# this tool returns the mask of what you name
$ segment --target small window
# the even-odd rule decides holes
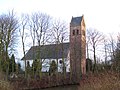
[[[73,35],[75,35],[75,30],[73,30]]]
[[[77,28],[77,36],[79,34],[79,30]]]

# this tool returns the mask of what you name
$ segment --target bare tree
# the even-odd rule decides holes
[[[48,36],[47,38],[49,28],[50,26],[50,16],[46,14],[38,12],[39,13],[33,13],[32,15],[33,29],[34,29],[33,32],[35,32],[34,35],[36,34],[36,36],[37,42],[39,46],[42,45],[44,45],[48,39],[47,40]]]
[[[108,44],[106,37],[104,37],[103,44],[104,42],[104,47],[105,59],[105,65],[107,65],[108,52],[108,48],[107,50],[108,46],[107,48]]]
[[[64,53],[65,54],[64,52],[63,43],[68,40],[68,36],[67,27],[65,26],[67,26],[65,22],[59,20],[55,20],[55,23],[54,21],[52,26],[51,33],[51,39],[49,40],[53,40],[51,42],[56,44],[56,48],[55,46],[56,50],[56,53],[57,57],[56,55],[57,67],[57,72],[58,70],[58,60],[59,58],[58,57],[59,53],[57,52],[62,51],[62,62],[63,66],[62,64],[63,68],[63,73],[65,78],[66,69]]]
[[[116,41],[116,36],[114,36],[111,34],[110,34],[109,47],[109,52],[111,59],[112,64],[111,65],[111,69],[113,70],[117,70],[119,68],[116,66],[119,66],[119,62],[116,60],[119,60],[119,53],[120,55],[119,50],[120,44],[119,46],[120,40],[120,34],[118,33],[117,39]]]
[[[18,21],[15,15],[14,11],[9,12],[8,14],[4,14],[0,15],[0,41],[1,45],[0,48],[2,51],[1,50],[1,55],[4,55],[2,56],[1,56],[4,61],[5,59],[6,67],[6,76],[8,76],[9,68],[9,61],[8,63],[9,57],[9,50],[13,45],[14,47],[15,41],[15,34],[18,27]],[[5,54],[6,55],[3,54],[4,52]]]
[[[36,28],[36,22],[34,18],[36,17],[33,15],[30,17],[29,18],[29,25],[30,35],[32,39],[32,46],[34,47],[35,46],[36,34],[36,30],[35,32]],[[35,59],[35,54],[33,54],[33,62],[34,62],[36,58]],[[34,71],[35,68],[33,64],[33,76],[35,73],[34,74],[35,69]],[[35,53],[35,52],[34,48],[33,48],[33,53]]]
[[[24,55],[25,69],[25,78],[27,78],[26,65],[26,60],[25,53],[26,55],[25,50],[25,42],[27,35],[27,31],[26,33],[27,28],[28,16],[24,14],[22,14],[21,18],[20,22],[21,20],[20,26],[21,26],[19,30],[20,35],[22,43],[23,55]]]
[[[57,44],[58,44],[62,43],[68,40],[68,36],[67,27],[65,26],[67,26],[65,22],[59,20],[55,20],[52,25],[51,34],[52,32],[51,37],[51,39],[49,40],[53,40],[49,42],[51,42]]]
[[[115,54],[116,44],[113,36],[111,34],[110,36],[110,41],[109,39],[110,44],[110,48],[111,58],[112,61],[115,57]]]
[[[94,61],[94,68],[92,68],[96,71],[97,70],[96,63],[97,63],[96,58],[96,49],[99,44],[103,41],[103,34],[98,31],[94,29],[89,29],[87,33],[88,35],[88,37],[90,41],[90,43],[93,49],[93,53]]]
[[[39,76],[41,77],[42,73],[41,72],[42,68],[42,64],[44,61],[43,59],[42,61],[40,54],[41,56],[40,52],[41,54],[40,50],[41,52],[41,45],[44,45],[47,41],[49,39],[48,36],[49,27],[50,21],[50,16],[46,14],[38,12],[39,13],[33,13],[31,17],[31,21],[32,27],[31,28],[32,32],[31,30],[31,34],[33,41],[33,45],[35,42],[35,38],[36,38],[39,48],[37,52],[38,52],[37,55],[37,57],[36,57],[39,61],[37,72],[39,72]]]

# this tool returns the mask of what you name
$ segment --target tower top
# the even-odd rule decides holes
[[[81,22],[84,16],[81,16],[77,17],[72,17],[71,22],[70,24],[76,26],[80,25]]]

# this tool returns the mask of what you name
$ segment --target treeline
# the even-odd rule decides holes
[[[1,73],[5,73],[6,77],[7,80],[8,78],[8,77],[11,73],[16,72],[16,68],[20,67],[20,63],[18,66],[15,62],[15,59],[13,60],[10,59],[13,58],[14,55],[13,55],[16,51],[16,47],[22,46],[21,50],[22,48],[23,53],[18,51],[18,52],[23,54],[25,66],[25,79],[27,76],[29,64],[30,63],[27,63],[25,55],[26,53],[26,47],[28,43],[28,39],[32,44],[28,45],[31,47],[36,45],[39,46],[47,44],[55,43],[56,44],[62,43],[67,40],[68,40],[67,26],[65,22],[60,20],[54,19],[48,15],[44,13],[39,12],[35,12],[29,15],[27,14],[22,14],[19,18],[15,13],[13,10],[9,12],[4,14],[4,13],[0,15],[0,67]],[[39,47],[38,55],[34,59],[38,58],[37,60],[37,68],[36,72],[37,70],[39,74],[39,76],[41,76],[42,64],[45,61],[40,59],[40,50],[41,48]],[[57,66],[58,64],[58,59],[57,61]],[[17,56],[14,58],[18,58]],[[32,68],[36,67],[36,66],[32,65],[35,66]],[[34,75],[34,70],[33,73]]]
[[[118,35],[111,35],[107,36],[102,33],[101,32],[96,30],[97,29],[89,29],[88,28],[87,33],[86,49],[88,50],[86,50],[87,56],[87,71],[91,71],[90,70],[94,72],[95,71],[102,71],[106,69],[108,70],[112,70],[120,72],[120,36],[119,32]]]
[[[16,32],[18,28],[18,22],[17,18],[12,10],[11,12],[10,12],[7,14],[1,14],[0,17],[0,73],[2,73],[6,76],[5,79],[7,80],[9,75],[12,73],[13,73],[19,70],[17,69],[20,68],[20,64],[16,64],[15,60],[14,53],[11,52],[14,52],[15,48],[15,44],[17,39],[16,38],[17,34],[16,36],[17,32]]]

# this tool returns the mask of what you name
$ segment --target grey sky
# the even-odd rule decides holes
[[[87,27],[88,28],[93,27],[91,28],[95,28],[100,31],[104,33],[108,33],[119,32],[120,26],[120,15],[119,11],[120,7],[119,3],[120,1],[118,0],[0,0],[0,13],[5,12],[9,10],[13,9],[19,14],[23,12],[26,13],[30,13],[36,11],[41,11],[51,15],[51,16],[65,20],[68,24],[70,21],[72,16],[81,16],[83,13],[84,15]]]

